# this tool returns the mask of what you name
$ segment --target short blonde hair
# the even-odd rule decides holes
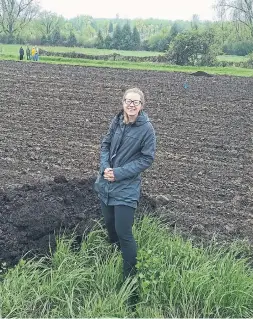
[[[142,105],[143,107],[145,103],[144,94],[140,89],[136,88],[129,88],[131,89],[126,90],[123,97],[123,103],[125,99],[125,98],[128,93],[135,93],[139,94],[141,103],[142,103]]]

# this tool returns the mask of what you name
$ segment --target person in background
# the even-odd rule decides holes
[[[32,59],[34,62],[35,60],[35,55],[36,51],[34,46],[31,51]]]
[[[37,46],[35,49],[35,61],[38,61],[39,59],[39,49]]]
[[[132,228],[134,221],[134,215],[139,201],[141,180],[140,174],[150,166],[154,160],[156,145],[155,131],[147,115],[143,110],[144,106],[144,93],[136,87],[125,91],[122,102],[123,106],[121,111],[113,119],[109,129],[102,141],[100,157],[100,168],[99,173],[94,185],[94,189],[98,194],[100,200],[102,213],[108,233],[110,243],[115,244],[119,247],[122,253],[123,261],[123,279],[136,274],[136,269],[137,246],[132,233]]]
[[[20,61],[21,60],[23,60],[24,54],[24,50],[22,46],[21,46],[19,50]]]
[[[27,45],[26,52],[27,60],[30,60],[31,58],[31,54],[30,49]]]

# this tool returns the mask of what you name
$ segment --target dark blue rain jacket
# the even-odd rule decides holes
[[[101,146],[100,167],[99,173],[94,186],[99,198],[107,205],[126,205],[136,208],[140,195],[141,180],[140,173],[150,167],[155,158],[156,141],[154,129],[146,113],[142,110],[134,123],[124,124],[123,119],[124,119],[122,110],[113,120],[107,133],[103,139]],[[113,168],[115,178],[115,182],[110,182],[103,178],[103,173],[106,168]]]

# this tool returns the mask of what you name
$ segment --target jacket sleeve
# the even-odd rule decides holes
[[[144,140],[142,144],[141,152],[141,156],[137,159],[130,162],[126,164],[121,167],[113,168],[114,175],[116,181],[120,181],[126,179],[126,178],[130,178],[140,173],[150,167],[153,161],[154,161],[156,145],[156,140],[154,131],[152,128],[152,131]]]
[[[112,140],[115,124],[115,118],[114,118],[111,123],[107,133],[106,134],[103,139],[101,144],[100,159],[100,168],[99,172],[102,176],[105,169],[110,167],[109,158],[110,152],[111,138]]]

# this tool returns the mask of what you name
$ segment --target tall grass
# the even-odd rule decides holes
[[[2,277],[0,284],[0,316],[5,318],[68,317],[74,318],[89,317],[167,317],[180,318],[193,317],[247,318],[253,316],[253,272],[250,268],[246,258],[236,259],[240,251],[236,244],[229,249],[215,245],[211,245],[207,248],[195,247],[190,240],[184,240],[181,236],[169,232],[160,220],[145,217],[134,226],[134,231],[138,246],[138,271],[136,276],[123,282],[122,273],[122,260],[119,252],[107,243],[105,231],[101,228],[94,229],[82,243],[80,249],[73,249],[73,239],[64,237],[59,238],[57,242],[57,250],[49,256],[38,260],[34,259],[26,261],[22,259],[17,266],[8,270]],[[138,299],[134,309],[129,301],[137,293]]]
[[[80,251],[75,251],[71,248],[73,243],[73,239],[62,238],[57,241],[57,251],[49,257],[38,260],[33,259],[28,261],[21,260],[17,266],[9,270],[0,286],[1,304],[1,316],[9,318],[14,317],[24,318],[33,317],[89,317],[112,316],[124,317],[128,312],[126,301],[133,290],[134,282],[129,280],[122,284],[122,279],[121,272],[122,262],[118,253],[109,246],[106,242],[103,231],[98,230],[91,233],[81,247]]]

